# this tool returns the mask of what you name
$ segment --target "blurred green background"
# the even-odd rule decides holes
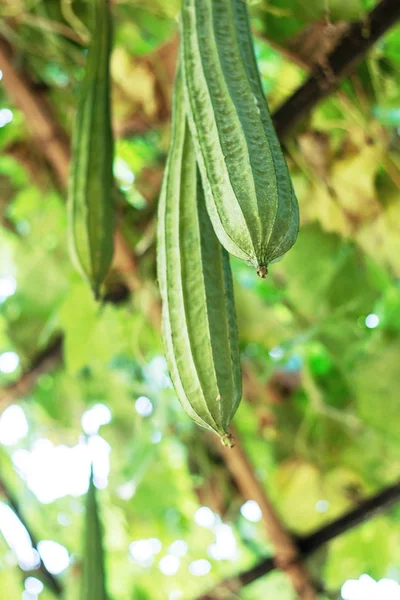
[[[177,45],[179,0],[116,0],[113,4],[115,39],[112,61],[113,112],[117,137],[115,173],[121,192],[117,207],[119,226],[136,258],[137,278],[132,294],[126,294],[120,274],[111,272],[107,284],[110,299],[99,307],[70,263],[66,245],[65,196],[43,151],[30,133],[28,112],[19,110],[8,93],[4,77],[0,84],[0,386],[0,598],[52,600],[53,592],[39,583],[40,573],[31,569],[38,561],[25,530],[10,508],[6,491],[11,492],[36,538],[41,559],[63,584],[66,600],[77,598],[81,556],[82,510],[92,458],[105,527],[109,591],[111,599],[192,600],[221,580],[273,554],[256,501],[244,499],[222,459],[213,438],[195,426],[181,410],[168,376],[158,327],[155,236],[157,199],[169,141],[170,100]],[[400,477],[400,26],[394,27],[378,42],[358,68],[285,139],[285,151],[300,205],[302,225],[298,241],[282,262],[272,266],[265,282],[244,264],[232,260],[244,381],[244,397],[234,421],[239,441],[286,527],[296,534],[308,534]],[[0,7],[0,34],[13,50],[12,67],[28,75],[32,92],[49,98],[56,118],[70,136],[88,40],[87,3],[67,0],[3,0]],[[345,22],[363,17],[375,4],[372,0],[263,0],[250,3],[257,55],[267,97],[272,111],[293,93],[342,34]],[[400,506],[337,538],[309,559],[308,566],[321,588],[320,599],[393,600],[400,597]],[[286,576],[277,571],[225,598],[291,600],[295,596]],[[44,351],[50,357],[18,393],[13,386]]]

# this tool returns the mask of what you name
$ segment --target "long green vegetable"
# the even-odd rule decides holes
[[[163,336],[169,368],[177,395],[185,411],[200,425],[217,432],[225,443],[229,444],[228,426],[238,406],[241,396],[241,377],[231,273],[228,256],[216,237],[207,213],[200,178],[196,164],[194,149],[184,112],[184,101],[180,75],[178,74],[175,85],[171,143],[159,205],[158,234],[158,275],[163,307]]]
[[[245,0],[182,0],[182,37],[181,50],[185,87],[187,111],[205,191],[207,207],[215,231],[220,241],[230,253],[254,265],[261,276],[265,276],[268,264],[279,259],[295,242],[299,225],[298,207],[287,166],[275,132],[263,93],[253,47]]]
[[[78,269],[89,282],[96,296],[98,296],[101,285],[110,267],[113,254],[114,212],[113,189],[113,138],[111,124],[110,93],[110,79],[109,66],[112,38],[112,26],[108,0],[91,0],[92,8],[92,37],[88,53],[85,75],[82,85],[73,136],[69,190],[69,245],[75,263]]]
[[[85,517],[84,547],[83,556],[83,569],[81,593],[81,600],[107,600],[105,576],[103,540],[103,533],[99,513],[99,509],[96,496],[96,489],[93,482],[93,471],[91,471],[89,487],[86,498]]]

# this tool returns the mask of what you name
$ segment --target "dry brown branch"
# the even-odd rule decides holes
[[[65,186],[68,178],[69,148],[67,138],[55,118],[49,105],[43,96],[38,92],[27,78],[19,73],[13,64],[13,57],[7,42],[0,36],[0,68],[3,73],[3,84],[8,94],[25,115],[27,124],[36,143],[52,167],[58,179],[59,183]]]
[[[307,80],[273,115],[273,120],[278,134],[281,139],[290,133],[298,122],[308,114],[320,101],[333,93],[345,77],[352,73],[374,43],[391,27],[400,19],[400,2],[396,0],[381,0],[372,11],[361,20],[353,23],[347,27],[343,26],[343,34],[336,45],[323,59],[323,63],[318,65],[314,72]]]
[[[305,567],[301,562],[301,557],[295,542],[285,528],[277,514],[262,485],[256,476],[253,467],[246,455],[237,432],[232,430],[235,445],[233,449],[225,448],[218,442],[223,459],[231,473],[244,499],[249,500],[255,500],[260,506],[262,513],[262,519],[268,536],[274,548],[275,553],[274,564],[286,573],[296,591],[298,598],[302,600],[311,600],[316,598],[316,590]]]
[[[386,488],[374,496],[363,501],[357,506],[334,521],[327,524],[309,535],[297,539],[296,541],[299,551],[303,557],[307,557],[325,544],[346,532],[375,517],[399,503],[400,499],[400,483],[398,482]],[[237,590],[264,576],[277,568],[273,557],[263,559],[254,566],[247,570],[225,579],[207,593],[200,596],[197,600],[214,600],[218,598],[228,598],[227,593]]]
[[[61,338],[57,338],[42,352],[41,352],[30,366],[30,368],[23,373],[19,379],[0,390],[0,407],[2,412],[8,406],[16,401],[20,398],[28,395],[35,385],[39,377],[43,374],[53,370],[61,363],[62,357],[62,347]]]
[[[23,525],[28,533],[31,543],[33,548],[37,549],[38,541],[31,528],[23,516],[21,509],[16,499],[4,480],[0,478],[0,495],[3,495],[7,503]],[[63,593],[63,587],[61,583],[53,574],[49,572],[42,560],[40,560],[38,568],[31,572],[32,576],[39,576],[43,583],[47,585],[57,597],[62,597]],[[24,578],[29,574],[25,571]]]

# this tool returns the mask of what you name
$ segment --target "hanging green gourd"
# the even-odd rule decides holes
[[[268,265],[283,256],[295,242],[299,226],[298,206],[287,166],[267,106],[254,53],[246,2],[242,0],[183,0],[181,19],[181,49],[187,112],[205,192],[207,207],[214,229],[220,241],[229,252],[255,266],[260,276],[266,276]]]
[[[200,177],[196,163],[194,148],[185,115],[181,78],[178,72],[175,85],[171,142],[159,205],[158,220],[158,276],[163,306],[162,315],[164,343],[168,365],[176,393],[183,407],[196,423],[219,434],[224,444],[231,445],[228,426],[239,404],[241,396],[241,376],[232,282],[228,254],[220,244],[214,232],[206,209]]]
[[[113,156],[114,148],[111,121],[110,92],[110,72],[109,67],[112,39],[112,24],[108,0],[91,0],[92,21],[91,37],[73,134],[69,189],[69,216],[68,229],[70,250],[75,264],[92,288],[96,297],[111,265],[113,254],[114,221],[115,223],[113,192],[114,187],[113,170]]]
[[[81,600],[108,600],[106,590],[103,539],[103,531],[100,517],[95,485],[93,479],[93,471],[91,467],[89,487],[86,497],[85,510],[84,540],[83,557],[83,568],[81,588]]]

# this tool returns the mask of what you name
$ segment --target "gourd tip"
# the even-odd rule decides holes
[[[229,433],[222,436],[221,437],[221,443],[224,447],[232,449],[234,446],[233,440],[233,436]]]
[[[268,273],[268,269],[267,266],[263,265],[259,265],[257,269],[257,274],[260,278],[265,279]]]
[[[100,289],[99,286],[93,286],[92,289],[94,298],[96,302],[100,302],[102,298],[100,293]]]

